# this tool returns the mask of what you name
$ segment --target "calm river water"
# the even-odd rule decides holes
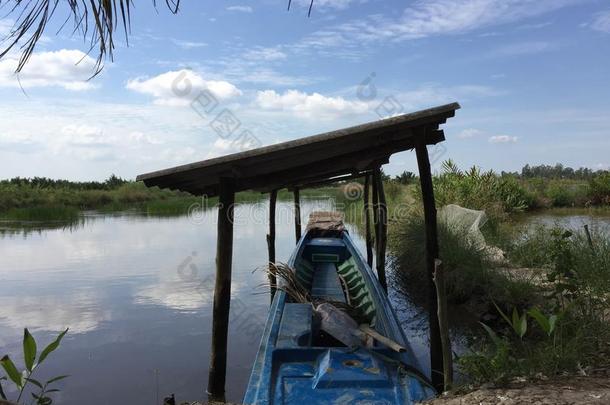
[[[134,405],[161,404],[164,396],[174,393],[180,401],[204,398],[207,378],[211,332],[211,314],[216,236],[215,211],[210,210],[199,215],[164,218],[148,217],[136,214],[107,215],[87,214],[83,222],[74,227],[31,231],[21,229],[3,230],[0,235],[0,355],[8,353],[21,364],[21,340],[24,327],[28,327],[42,348],[63,328],[71,328],[61,346],[40,369],[40,379],[61,374],[72,375],[58,385],[63,391],[56,396],[58,403],[67,405],[128,403]],[[264,272],[252,270],[266,263],[267,204],[244,204],[237,207],[234,240],[232,301],[229,345],[227,397],[233,401],[241,401],[267,314],[269,296],[261,285],[267,281]],[[278,260],[286,262],[295,244],[291,204],[278,202],[276,247]],[[402,300],[394,299],[416,353],[426,370],[427,351],[424,330],[413,322],[414,309]],[[312,210],[332,208],[327,200],[302,202],[303,222]],[[349,226],[350,232],[363,251],[364,243],[356,228]]]

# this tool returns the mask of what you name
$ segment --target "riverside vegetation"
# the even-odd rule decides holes
[[[610,201],[610,177],[607,172],[585,173],[588,178],[532,178],[524,167],[526,175],[508,174],[499,175],[474,168],[464,172],[450,161],[444,163],[442,172],[434,178],[435,196],[439,207],[450,204],[486,211],[488,220],[481,230],[487,243],[500,249],[504,254],[498,257],[497,251],[471,242],[465,230],[439,223],[440,255],[447,273],[448,300],[453,308],[462,308],[479,320],[478,328],[484,335],[475,334],[470,340],[470,349],[457,357],[458,368],[472,384],[493,383],[504,384],[516,378],[547,378],[567,373],[584,375],[608,373],[610,354],[610,235],[603,229],[568,230],[555,226],[522,227],[514,220],[517,213],[545,206],[600,206],[599,210],[607,209]],[[416,301],[423,302],[426,280],[424,260],[424,224],[421,207],[416,204],[410,215],[401,217],[391,224],[389,244],[397,265],[394,274],[396,285]],[[419,195],[418,187],[414,184],[412,194]]]

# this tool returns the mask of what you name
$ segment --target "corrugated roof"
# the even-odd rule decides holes
[[[287,187],[357,172],[368,170],[387,162],[390,156],[394,153],[414,148],[417,143],[422,142],[428,145],[435,144],[444,140],[444,132],[438,128],[460,108],[458,102],[338,130],[193,163],[140,175],[136,179],[143,181],[148,186],[156,186],[189,192],[193,194],[213,196],[217,195],[220,178],[227,177],[235,179],[236,192],[251,189],[262,191]]]

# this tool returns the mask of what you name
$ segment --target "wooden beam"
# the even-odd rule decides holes
[[[425,142],[416,146],[416,151],[423,202],[425,222],[425,259],[426,263],[429,313],[430,351],[431,379],[433,384],[437,390],[442,391],[444,387],[444,372],[442,352],[442,345],[437,310],[437,296],[434,282],[435,260],[439,258],[439,252],[437,234],[437,215],[435,203],[430,163],[427,148]]]
[[[370,206],[370,198],[369,194],[370,190],[371,177],[370,173],[365,175],[364,190],[364,202],[363,211],[365,226],[365,237],[366,247],[367,261],[368,265],[372,268],[373,263],[372,240],[371,229]]]
[[[297,241],[297,244],[301,237],[301,222],[300,199],[300,195],[299,190],[300,189],[296,188],[293,193],[294,193],[294,206],[295,214],[294,212],[295,218],[295,231],[296,243]]]
[[[234,201],[235,193],[233,180],[228,178],[222,178],[220,182],[217,234],[216,263],[216,271],[213,310],[212,339],[208,387],[208,393],[211,399],[224,399],[226,375],[227,347],[231,291],[232,255],[233,235]]]
[[[269,275],[269,280],[271,287],[271,299],[273,299],[275,292],[275,286],[277,282],[277,279],[272,266],[276,261],[275,252],[275,248],[276,220],[276,212],[277,190],[273,190],[270,192],[269,211],[269,234],[267,234],[268,255],[268,259],[270,268]]]
[[[288,190],[293,190],[296,188],[302,189],[307,188],[313,188],[329,184],[336,183],[362,177],[367,175],[371,173],[370,171],[356,171],[350,174],[328,178],[327,179],[300,183],[293,186],[288,187]]]
[[[380,167],[374,171],[373,178],[374,184],[377,184],[378,204],[377,203],[378,215],[378,231],[377,235],[378,239],[377,247],[376,264],[377,275],[380,283],[387,294],[387,283],[385,269],[387,238],[387,222],[388,218],[387,207]]]

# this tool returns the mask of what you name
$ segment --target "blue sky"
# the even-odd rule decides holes
[[[114,62],[108,61],[102,74],[87,82],[95,61],[82,53],[88,46],[66,29],[57,36],[52,26],[19,78],[13,74],[17,55],[11,53],[0,62],[0,177],[35,176],[75,179],[104,179],[111,173],[133,179],[137,174],[383,118],[458,100],[463,108],[444,126],[447,140],[442,148],[432,151],[437,169],[443,159],[452,158],[464,167],[475,165],[494,170],[518,170],[525,164],[560,163],[575,167],[610,168],[610,0],[429,0],[425,1],[315,0],[312,16],[307,18],[308,1],[293,0],[291,12],[286,11],[287,1],[184,1],[178,16],[142,0],[133,11],[129,46],[119,39]],[[417,169],[413,153],[396,154],[385,170],[392,174]],[[0,38],[10,30],[13,21],[2,13]],[[218,124],[223,117],[232,120],[220,130]]]

